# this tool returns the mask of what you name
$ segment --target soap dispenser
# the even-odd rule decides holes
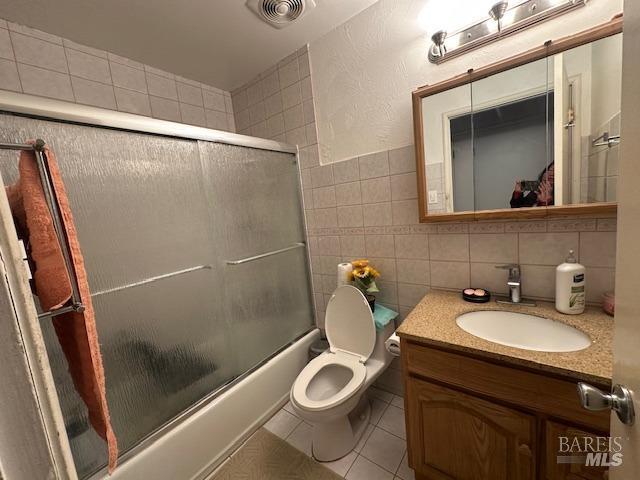
[[[569,254],[564,263],[560,264],[556,269],[556,308],[559,312],[567,314],[580,314],[584,312],[585,306],[585,292],[586,286],[585,267],[578,263],[574,255],[574,251],[570,249]]]

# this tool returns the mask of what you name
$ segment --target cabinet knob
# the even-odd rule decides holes
[[[525,444],[521,444],[518,448],[519,453],[526,456],[531,457],[532,455],[532,453],[529,445]]]

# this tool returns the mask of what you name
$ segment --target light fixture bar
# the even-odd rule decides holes
[[[431,63],[439,64],[472,50],[507,37],[537,24],[568,12],[585,5],[588,0],[527,0],[509,9],[506,1],[498,1],[489,12],[489,18],[474,25],[450,34],[442,30],[432,37],[433,44],[429,47],[428,58]]]

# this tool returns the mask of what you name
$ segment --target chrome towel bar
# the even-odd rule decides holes
[[[128,284],[92,293],[92,297],[103,295],[108,293],[112,293],[131,288],[139,286],[180,275],[205,269],[212,269],[211,265],[201,265],[192,267],[168,273],[152,277]]]
[[[56,195],[53,186],[48,166],[48,162],[44,153],[45,143],[42,139],[38,139],[32,144],[24,144],[0,142],[0,150],[30,150],[34,151],[37,165],[45,199],[52,219],[53,225],[69,277],[72,289],[71,304],[67,306],[51,311],[38,314],[38,318],[46,318],[55,316],[74,311],[79,312],[83,312],[85,308],[80,299],[78,282],[72,261],[69,244],[64,227]]]
[[[296,243],[288,247],[276,250],[245,258],[237,260],[231,260],[225,261],[229,265],[238,265],[246,263],[281,253],[295,249],[304,247],[307,245],[303,242],[296,242]]]
[[[610,148],[620,143],[620,135],[611,135],[610,136],[608,132],[604,132],[603,134],[592,141],[592,147],[602,146],[606,146]]]

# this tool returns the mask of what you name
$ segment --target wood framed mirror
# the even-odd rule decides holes
[[[620,109],[622,53],[622,14],[602,25],[561,39],[551,41],[523,53],[435,84],[419,87],[412,94],[420,222],[429,222],[546,217],[572,215],[612,214],[616,212],[617,159],[620,139]]]

